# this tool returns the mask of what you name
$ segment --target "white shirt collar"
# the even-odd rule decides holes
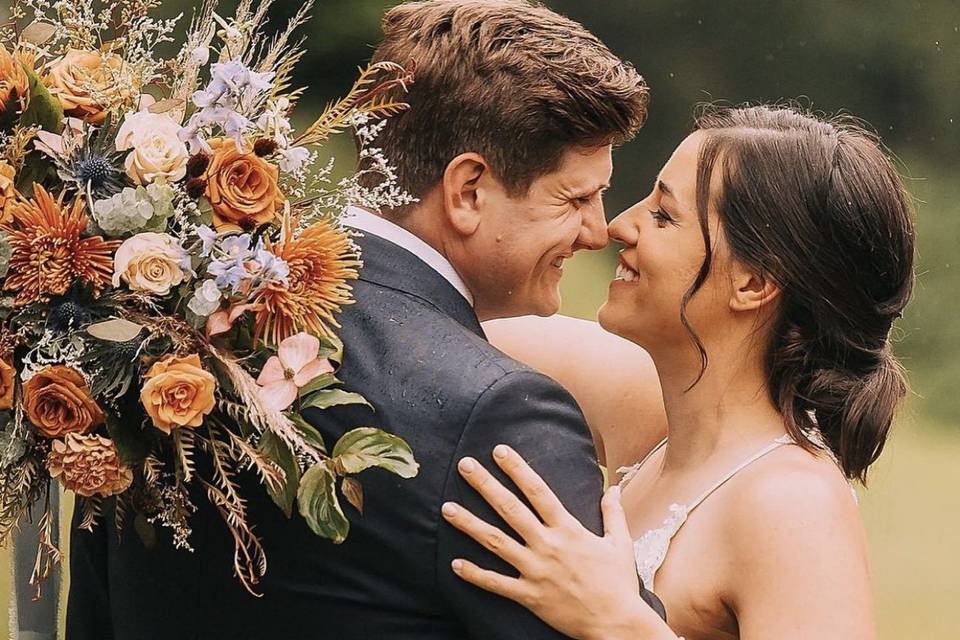
[[[346,210],[341,218],[341,223],[348,227],[380,237],[412,253],[433,269],[445,279],[473,306],[474,300],[462,279],[447,259],[422,239],[398,225],[380,216],[357,207],[351,206]]]

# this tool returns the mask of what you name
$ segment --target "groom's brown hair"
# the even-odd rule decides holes
[[[372,60],[415,65],[415,81],[402,98],[411,108],[388,120],[376,142],[397,170],[400,187],[420,198],[440,180],[448,163],[460,153],[479,152],[513,196],[523,195],[536,178],[557,169],[566,148],[619,144],[633,137],[646,119],[649,94],[645,81],[630,64],[619,59],[596,37],[579,24],[538,5],[520,0],[427,0],[400,4],[387,12],[383,21],[384,38]]]

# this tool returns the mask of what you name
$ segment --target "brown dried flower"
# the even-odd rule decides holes
[[[47,464],[50,476],[62,482],[65,488],[85,497],[109,497],[123,492],[132,485],[133,477],[131,469],[124,464],[112,440],[96,435],[80,435],[70,432],[61,440],[54,440],[47,458]]]

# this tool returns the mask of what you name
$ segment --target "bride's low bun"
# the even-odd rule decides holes
[[[867,470],[882,451],[898,405],[908,390],[904,372],[892,351],[889,333],[910,298],[913,284],[914,232],[910,205],[900,177],[874,137],[852,122],[827,122],[788,108],[757,107],[710,109],[698,117],[697,128],[707,134],[700,151],[698,174],[698,203],[714,202],[734,256],[777,281],[782,291],[780,307],[767,353],[767,371],[772,399],[780,409],[791,435],[809,449],[820,441],[830,449],[848,478],[865,480]],[[710,192],[710,178],[716,165],[721,171],[721,186],[717,193]],[[699,206],[701,221],[706,219],[705,206]]]

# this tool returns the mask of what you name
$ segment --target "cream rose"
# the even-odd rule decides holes
[[[133,182],[139,185],[146,185],[159,177],[171,182],[180,181],[185,175],[189,155],[186,145],[177,137],[181,126],[167,114],[158,114],[143,111],[126,114],[124,121],[118,132],[115,145],[118,151],[131,150],[125,161],[126,172]]]
[[[130,95],[129,79],[124,75],[124,61],[116,54],[70,49],[66,54],[53,63],[45,80],[52,94],[57,96],[63,108],[65,115],[79,118],[91,124],[100,124],[105,120],[107,112],[110,108]]]
[[[173,237],[162,233],[144,232],[127,239],[120,246],[114,258],[113,287],[119,287],[121,279],[125,281],[131,290],[160,295],[167,295],[172,288],[182,283],[187,277],[182,266],[186,257],[185,252]]]

